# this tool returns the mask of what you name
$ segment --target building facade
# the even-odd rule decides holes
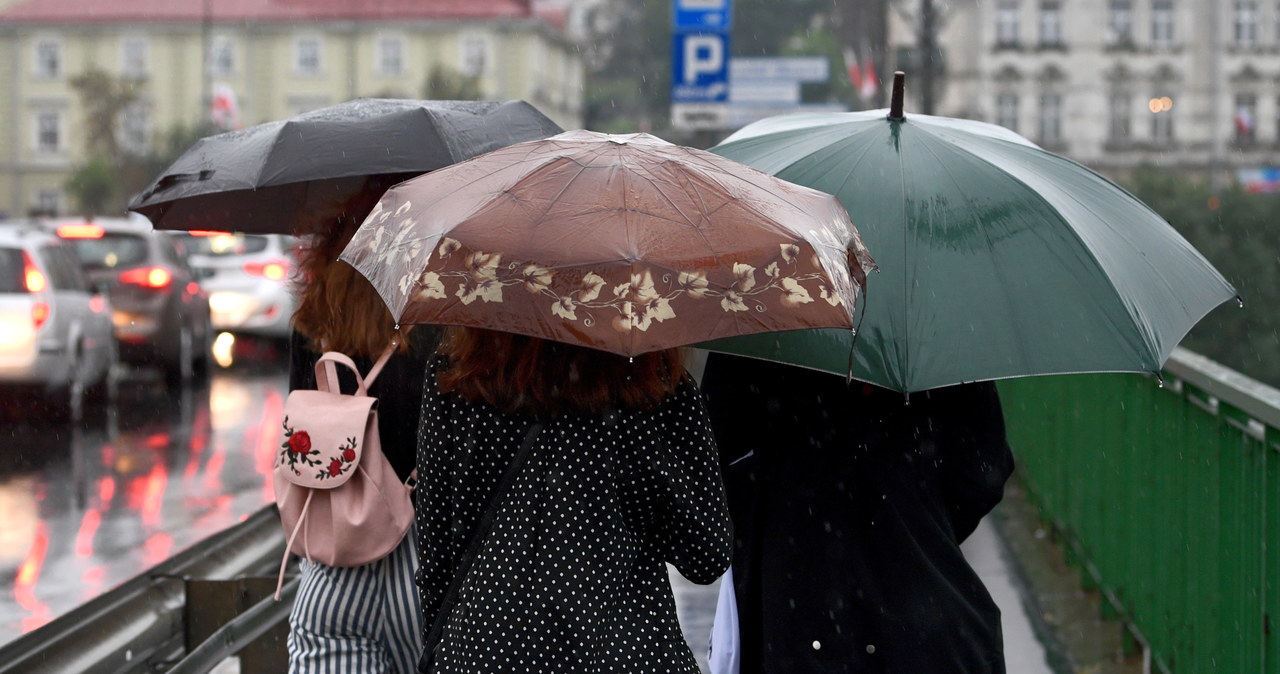
[[[1123,172],[1145,162],[1221,178],[1236,177],[1280,164],[1280,4],[1272,0],[957,0],[932,2],[937,8],[935,114],[979,119],[1008,127],[1042,146],[1103,171]],[[891,20],[890,41],[898,69],[908,70],[907,111],[919,105],[919,60],[921,0],[900,0]]]
[[[118,144],[127,151],[145,153],[162,134],[180,126],[195,127],[211,117],[225,128],[236,128],[282,118],[359,97],[425,98],[426,82],[434,71],[474,79],[483,99],[525,99],[566,129],[581,126],[584,67],[557,16],[537,12],[528,0],[193,0],[11,0],[0,5],[0,155],[0,212],[13,218],[36,211],[66,213],[72,208],[63,189],[72,170],[86,159],[84,107],[70,81],[93,68],[134,81],[138,99],[117,121]]]

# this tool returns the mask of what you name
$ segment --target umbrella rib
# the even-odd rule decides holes
[[[970,220],[974,221],[983,238],[990,262],[998,277],[1001,290],[1001,297],[1010,315],[1014,315],[1013,306],[1008,293],[1010,287],[1008,275],[1004,271],[999,264],[987,228],[976,222],[971,215]],[[952,170],[941,159],[935,149],[926,142],[920,144],[935,160],[937,164],[946,174],[963,200],[970,214],[977,212],[977,208],[969,194],[961,187]],[[1031,360],[1025,350],[1025,344],[1019,339],[1014,341],[1018,350],[1018,355],[1025,367]]]
[[[1088,246],[1073,225],[1068,224],[1066,228],[1099,270],[1103,271],[1101,275],[1109,286],[1132,321],[1142,317],[1133,314],[1111,275],[1102,264],[1092,247]],[[1033,188],[1015,174],[992,162],[986,161],[987,165],[1006,176],[1011,180],[1024,187],[1030,195],[1041,203],[1050,211],[1056,214],[1059,210],[1038,190]],[[1050,153],[1037,146],[1025,146],[1015,143],[1008,143],[1013,149],[1030,152],[1032,156],[1043,156],[1052,161],[1061,161],[1078,165],[1078,163],[1061,156]],[[1064,197],[1069,198],[1090,213],[1098,222],[1107,222],[1088,204],[1080,200],[1068,192],[1064,191]],[[1152,343],[1154,336],[1143,330],[1138,331],[1150,353],[1159,354],[1156,344]],[[1147,209],[1151,208],[1143,204]]]
[[[897,154],[899,162],[899,184],[902,190],[900,202],[903,224],[903,241],[902,246],[903,254],[902,285],[903,291],[902,314],[903,336],[903,360],[899,364],[902,375],[902,386],[909,389],[911,377],[911,326],[909,322],[911,296],[908,275],[910,266],[907,262],[909,252],[909,227],[906,226],[908,201],[906,178],[906,165],[900,145]]]

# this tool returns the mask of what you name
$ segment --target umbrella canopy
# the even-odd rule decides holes
[[[886,111],[802,114],[769,118],[745,127],[711,150],[785,179],[836,195],[855,218],[882,271],[869,280],[869,293],[856,341],[853,377],[905,393],[972,381],[1057,373],[1127,371],[1157,372],[1186,332],[1210,310],[1237,293],[1232,286],[1160,216],[1123,189],[1084,166],[1044,150],[1004,128],[979,122],[922,115],[891,118]],[[846,374],[850,336],[844,332],[810,333],[722,341],[706,347]]]
[[[414,175],[434,170],[513,143],[555,135],[562,129],[525,101],[443,101],[388,99],[359,99],[295,116],[201,139],[188,149],[130,204],[130,208],[147,216],[157,228],[183,230],[217,229],[259,233],[296,233],[310,215],[330,209],[365,188],[365,178],[376,175]]]
[[[629,356],[723,336],[800,328],[839,327],[849,331],[859,285],[873,264],[841,204],[832,196],[785,182],[707,152],[671,144],[647,134],[611,135],[575,130],[540,141],[520,143],[402,183],[387,191],[340,257],[368,277],[400,322],[451,324],[502,330],[591,347]]]

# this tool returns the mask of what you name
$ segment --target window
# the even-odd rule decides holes
[[[35,75],[42,78],[55,78],[61,76],[61,46],[58,41],[51,39],[42,39],[35,44]]]
[[[466,36],[462,42],[461,70],[464,75],[473,77],[483,74],[486,66],[488,46],[487,41],[483,36]]]
[[[314,75],[321,73],[321,45],[318,37],[301,37],[295,41],[295,71],[301,74]]]
[[[1113,43],[1131,43],[1133,38],[1133,7],[1132,0],[1111,0],[1109,26],[1111,34],[1110,36]]]
[[[1258,37],[1258,13],[1257,2],[1253,0],[1237,0],[1234,4],[1234,38],[1237,45],[1245,47],[1256,46]]]
[[[996,40],[998,45],[1016,45],[1018,41],[1018,6],[1016,0],[1001,0],[996,9]]]
[[[36,148],[39,153],[55,153],[61,151],[61,114],[57,111],[47,111],[39,111],[36,116]]]
[[[141,103],[136,103],[123,110],[121,117],[121,144],[122,148],[134,154],[143,155],[149,150],[150,144],[151,119],[149,107]]]
[[[1172,46],[1174,39],[1174,10],[1172,0],[1154,0],[1152,7],[1152,42],[1155,47],[1167,47]]]
[[[1039,122],[1038,127],[1040,144],[1050,145],[1060,143],[1062,139],[1062,117],[1061,113],[1062,103],[1062,97],[1058,94],[1043,94],[1040,98]]]
[[[48,188],[38,190],[36,198],[36,208],[39,213],[50,215],[54,215],[58,213],[61,199],[61,194],[59,190]]]
[[[1153,141],[1160,142],[1168,142],[1173,140],[1174,131],[1173,124],[1173,97],[1166,95],[1151,98],[1148,103],[1148,107],[1152,114],[1151,123],[1151,136]]]
[[[146,76],[149,70],[148,63],[148,44],[144,38],[132,37],[123,39],[121,46],[121,72],[125,77],[134,78],[141,78]]]
[[[1257,99],[1255,93],[1237,93],[1235,100],[1235,111],[1234,116],[1235,138],[1237,142],[1252,142],[1255,138],[1255,124],[1257,109]]]
[[[1109,118],[1108,137],[1110,141],[1123,141],[1128,140],[1131,134],[1132,104],[1132,97],[1125,93],[1113,93],[1110,98],[1109,105]]]
[[[1043,0],[1040,5],[1039,27],[1040,39],[1040,44],[1046,46],[1061,46],[1062,40],[1061,3],[1057,0]]]
[[[235,70],[235,45],[233,39],[229,36],[224,35],[213,37],[210,44],[209,63],[210,74],[217,76],[231,76]]]
[[[404,52],[405,40],[397,36],[380,36],[377,42],[377,73],[386,76],[399,76],[403,74]]]
[[[1012,131],[1017,132],[1018,108],[1018,98],[1017,94],[1011,93],[1003,93],[998,95],[997,99],[996,124],[1005,127]]]

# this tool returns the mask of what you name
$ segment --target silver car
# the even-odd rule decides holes
[[[213,232],[196,235],[181,235],[189,254],[188,261],[197,274],[201,286],[208,292],[212,323],[215,330],[232,334],[284,339],[289,336],[291,318],[296,304],[290,281],[296,269],[295,247],[297,242],[294,237],[279,235],[261,235]]]
[[[96,401],[114,396],[117,352],[113,337],[112,310],[106,294],[90,288],[69,245],[38,226],[22,223],[0,223],[0,391],[13,395],[34,394],[47,402],[57,418],[78,416],[87,392]]]

